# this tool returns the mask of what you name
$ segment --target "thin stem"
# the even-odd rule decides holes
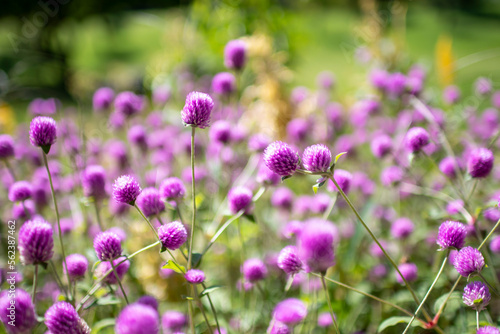
[[[338,198],[338,194],[337,192],[331,200],[330,199],[330,204],[329,206],[323,215],[323,220],[327,220],[333,209]]]
[[[476,329],[479,330],[479,310],[476,310]]]
[[[176,211],[179,219],[182,224],[183,222],[183,220],[179,206],[180,206],[179,203],[176,203]]]
[[[190,238],[188,254],[188,260],[187,267],[188,265],[188,270],[191,269],[193,243],[194,241],[194,233],[196,218],[196,198],[195,175],[195,127],[192,127],[191,130],[191,165],[192,187],[192,219],[190,233]],[[188,304],[189,309],[190,327],[192,333],[195,334],[194,323],[194,313],[193,306],[190,301]]]
[[[94,200],[94,205],[96,217],[98,224],[102,232],[104,229],[101,218],[100,213],[99,206],[95,199]]]
[[[160,215],[159,213],[156,217],[158,221],[161,225],[165,225],[164,224],[160,216]]]
[[[35,299],[37,286],[38,276],[38,264],[35,264],[35,268],[33,280],[32,300],[33,304],[35,304]]]
[[[481,243],[479,247],[478,246],[478,250],[480,250],[486,242],[493,234],[500,225],[500,218],[496,223],[495,225],[486,237]]]
[[[65,266],[68,283],[69,285],[70,280],[69,273],[66,261],[66,257],[62,238],[62,231],[60,223],[60,219],[58,207],[57,200],[50,171],[48,164],[47,157],[46,153],[42,150],[43,155],[43,159],[47,172],[51,189],[55,210],[57,222],[58,230],[58,235],[62,254],[64,267]],[[70,299],[71,301],[73,298],[71,295],[71,291],[68,291]]]
[[[340,333],[336,319],[334,314],[330,297],[326,284],[325,280],[325,276],[323,272],[321,275],[321,279],[323,287],[327,300],[331,316],[335,329],[336,333],[340,334]]]
[[[479,272],[477,273],[478,275],[488,286],[497,296],[500,296],[500,295],[496,288],[491,285],[482,274],[482,273]]]
[[[192,292],[196,300],[198,307],[200,310],[203,316],[209,330],[211,334],[213,334],[213,331],[211,326],[206,315],[205,311],[198,294],[197,288],[194,284],[192,287]],[[220,331],[219,332],[220,334]]]
[[[25,200],[21,201],[21,202],[23,209],[24,212],[27,218],[30,219],[31,217],[30,213],[29,212],[26,207],[25,202]]]
[[[179,271],[183,273],[184,274],[185,274],[185,270],[183,270],[183,269],[177,262],[175,258],[169,249],[167,249],[167,251],[171,257],[172,259],[172,261]]]
[[[4,159],[4,160],[6,167],[11,175],[14,181],[16,180],[16,177],[13,169],[8,160],[9,159]]]
[[[120,279],[116,271],[115,264],[114,266],[113,261],[109,261],[111,265],[112,269],[113,272],[115,276],[122,293],[127,304],[128,306],[129,302],[126,293],[123,287]]]
[[[462,276],[459,276],[455,282],[453,286],[448,295],[443,303],[440,307],[433,321],[433,322],[437,324],[437,320],[438,320],[446,305],[449,299],[459,283],[462,278]]]
[[[474,182],[471,190],[467,197],[467,199],[465,203],[468,203],[470,200],[476,188],[479,181],[477,178]]]
[[[222,333],[220,327],[218,320],[217,313],[213,304],[209,293],[206,294],[206,295],[208,299],[212,312],[214,316],[214,318],[216,322],[217,329],[220,334]],[[202,282],[202,286],[205,290],[206,289],[206,285],[203,283]]]
[[[56,270],[55,266],[52,261],[49,261],[49,264],[52,269],[55,280],[58,285],[63,291],[67,299],[69,299],[68,296],[68,294],[64,285],[63,285],[61,280]]]
[[[231,224],[242,216],[245,210],[241,210],[235,215],[226,221],[226,222],[216,233],[212,238],[202,253],[202,256],[206,254],[206,253],[217,240],[220,236],[227,228]]]
[[[144,214],[138,206],[134,202],[134,206],[143,218],[148,224],[150,228],[153,232],[158,240],[160,240],[158,234],[156,230],[153,226],[149,220]]]
[[[266,187],[262,186],[261,186],[254,196],[253,195],[252,201],[255,202],[265,193],[266,189]]]

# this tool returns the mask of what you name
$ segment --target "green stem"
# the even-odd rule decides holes
[[[179,271],[183,273],[184,274],[185,274],[185,270],[182,269],[182,268],[177,262],[175,258],[169,249],[165,250],[168,252],[172,259],[172,261]]]
[[[4,160],[6,167],[9,171],[14,181],[16,180],[16,177],[14,171],[12,167],[7,159],[4,159]]]
[[[327,220],[331,213],[333,209],[338,198],[338,194],[337,192],[331,200],[329,206],[323,215],[323,220]]]
[[[115,264],[114,266],[113,261],[109,261],[112,268],[112,270],[116,278],[118,284],[120,288],[125,300],[127,304],[128,306],[129,304],[129,302],[125,291],[123,287],[120,279],[116,271]]]
[[[183,223],[183,219],[181,214],[180,207],[179,208],[180,204],[178,203],[176,203],[176,211],[180,222]]]
[[[479,330],[479,310],[476,310],[476,329]]]
[[[213,331],[205,312],[205,311],[198,294],[197,288],[194,284],[192,287],[192,292],[196,300],[198,307],[200,310],[203,316],[209,330],[211,334],[213,334]]]
[[[165,225],[164,224],[160,216],[160,215],[159,213],[156,217],[158,221],[161,225]]]
[[[195,175],[195,127],[192,127],[191,130],[191,165],[192,187],[192,219],[190,233],[190,238],[188,254],[188,260],[187,267],[188,265],[188,270],[191,269],[192,255],[196,217],[196,198]],[[192,334],[196,333],[195,332],[194,325],[194,313],[193,306],[191,302],[188,303],[189,309],[190,327]]]
[[[35,264],[35,268],[33,280],[32,300],[32,301],[35,306],[35,300],[36,292],[38,277],[38,264]]]
[[[143,218],[148,224],[150,228],[153,232],[158,240],[160,240],[158,234],[156,230],[153,226],[149,220],[143,213],[137,205],[137,204],[134,203],[134,206]]]
[[[70,299],[68,297],[68,294],[64,285],[63,285],[61,280],[56,270],[55,266],[52,261],[49,261],[49,264],[53,272],[54,277],[60,289],[64,292],[66,299]]]
[[[103,226],[101,218],[100,213],[99,207],[95,199],[94,200],[94,205],[96,217],[98,224],[102,232],[103,230],[104,232],[104,226]]]
[[[494,293],[498,296],[500,296],[500,294],[495,287],[492,286],[480,272],[478,272],[478,275],[486,284],[493,292]]]
[[[331,316],[335,329],[336,333],[340,334],[340,333],[337,322],[335,318],[331,301],[329,293],[326,285],[324,272],[321,275],[321,279],[323,287],[327,300]]]

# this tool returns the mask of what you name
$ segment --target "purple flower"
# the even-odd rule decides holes
[[[319,327],[328,327],[332,325],[333,325],[333,320],[330,313],[328,312],[323,312],[318,315],[318,322],[317,322]]]
[[[238,213],[241,210],[245,210],[245,214],[250,212],[252,204],[252,197],[253,195],[251,190],[243,186],[240,186],[233,188],[229,191],[228,196],[228,203],[230,211],[234,214]]]
[[[118,93],[114,101],[115,109],[117,113],[126,117],[130,117],[138,113],[142,110],[144,106],[144,102],[142,97],[135,94],[129,91]]]
[[[52,305],[45,313],[45,324],[52,334],[89,334],[91,330],[86,323],[78,314],[72,305],[67,302],[61,301]]]
[[[141,151],[147,151],[148,147],[146,131],[144,127],[141,125],[137,124],[137,125],[132,126],[129,130],[127,135],[130,142],[136,145],[140,148]]]
[[[453,215],[459,212],[463,209],[464,204],[462,200],[458,199],[459,200],[455,200],[448,203],[446,207],[446,210],[448,214]]]
[[[152,307],[153,308],[157,311],[158,311],[158,302],[156,298],[152,296],[149,295],[145,295],[137,299],[136,303]]]
[[[103,277],[106,273],[110,272],[103,281],[103,282],[111,284],[117,284],[117,279],[112,271],[111,262],[109,261],[105,261],[100,263],[95,270],[95,277],[99,278]],[[123,256],[112,261],[119,279],[121,280],[128,271],[130,266],[130,261]]]
[[[463,302],[468,306],[477,311],[480,311],[486,308],[489,303],[491,299],[491,295],[489,289],[487,285],[480,281],[475,281],[467,284],[464,290],[463,297]]]
[[[405,143],[407,148],[412,152],[418,152],[424,147],[429,144],[429,139],[430,137],[428,132],[424,129],[420,127],[414,127],[410,129],[409,129],[406,136],[406,141]]]
[[[465,242],[465,238],[467,234],[467,229],[465,225],[461,223],[454,221],[445,221],[440,225],[438,234],[437,243],[442,249],[446,249],[451,248],[460,249],[464,246]]]
[[[159,188],[160,195],[163,200],[175,200],[182,199],[185,195],[186,190],[184,184],[179,178],[175,177],[171,177],[162,181]]]
[[[134,205],[136,200],[139,195],[141,191],[140,186],[138,182],[133,176],[129,175],[123,175],[116,179],[113,185],[113,198],[118,202],[127,204]]]
[[[306,119],[300,118],[295,118],[297,119],[292,119],[287,125],[287,132],[288,136],[293,142],[297,143],[305,141],[307,136],[310,131],[310,124]]]
[[[93,106],[94,110],[99,111],[105,110],[109,108],[111,105],[113,101],[114,95],[114,90],[108,87],[102,87],[97,90],[96,91],[93,96]]]
[[[31,145],[41,147],[45,153],[49,152],[51,146],[56,142],[57,136],[57,128],[55,120],[49,117],[41,116],[37,116],[31,121],[29,134]]]
[[[352,174],[349,172],[345,170],[341,169],[335,169],[334,172],[334,178],[337,183],[344,193],[348,194],[350,189],[352,178]],[[338,190],[333,181],[329,180],[327,184],[327,189],[330,191],[336,191]]]
[[[187,325],[188,321],[186,315],[180,312],[176,311],[168,311],[163,314],[162,319],[162,326],[165,333],[170,333],[179,332]]]
[[[294,298],[290,298],[284,300],[277,304],[273,311],[273,316],[276,320],[289,325],[294,325],[304,320],[307,315],[307,308],[305,304],[301,300]]]
[[[261,133],[257,133],[249,138],[248,143],[248,147],[250,151],[255,152],[263,152],[266,148],[271,142],[271,139],[266,135]]]
[[[476,334],[500,334],[500,330],[495,327],[489,326],[483,326],[485,327],[481,327],[478,329]]]
[[[496,235],[498,236],[494,236],[491,241],[489,247],[492,252],[496,254],[499,254],[500,252],[500,236]]]
[[[71,254],[66,257],[66,262],[68,270],[68,274],[71,279],[75,280],[83,278],[88,269],[89,264],[87,259],[84,255],[78,254]],[[67,267],[63,266],[64,273],[66,273],[66,268]]]
[[[8,197],[10,201],[15,202],[20,202],[30,198],[32,196],[32,192],[33,192],[32,186],[29,182],[25,181],[18,181],[16,182],[10,186],[9,191]]]
[[[122,250],[120,238],[114,233],[107,231],[106,232],[102,232],[97,235],[94,240],[93,245],[98,258],[102,261],[110,261],[115,259],[121,256]]]
[[[193,284],[200,284],[204,282],[205,280],[205,275],[203,271],[201,270],[195,269],[191,269],[186,272],[184,276],[188,283]]]
[[[302,157],[302,161],[305,169],[312,172],[326,172],[330,167],[332,159],[332,155],[328,147],[322,144],[317,144],[308,147],[305,149]]]
[[[299,255],[304,264],[314,272],[325,272],[327,269],[335,264],[334,241],[336,240],[338,233],[332,223],[320,219],[307,222],[298,237]]]
[[[481,271],[485,264],[484,258],[478,249],[468,246],[461,249],[457,254],[454,261],[454,266],[458,273],[464,277],[468,278],[471,274],[478,273]]]
[[[460,98],[460,91],[458,87],[453,85],[446,87],[443,92],[443,99],[446,104],[451,105],[456,103]]]
[[[213,77],[212,84],[212,90],[217,94],[224,95],[228,95],[235,91],[236,87],[236,80],[235,76],[231,73],[227,72],[222,72],[217,74]]]
[[[241,40],[232,40],[227,43],[224,50],[224,65],[229,69],[241,70],[244,66],[246,62],[246,47],[245,43]]]
[[[268,328],[266,333],[273,334],[288,334],[292,333],[292,330],[285,324],[279,321],[277,321],[274,319],[272,319],[270,324]]]
[[[294,150],[287,144],[283,142],[279,141],[275,141],[266,148],[264,152],[264,161],[267,167],[272,171],[281,177],[285,176],[289,176],[293,174],[299,166],[299,157],[298,153]]]
[[[403,276],[408,282],[415,281],[417,278],[418,269],[416,265],[413,263],[403,263],[398,266],[399,271],[400,271]],[[396,279],[398,283],[403,284],[404,282],[402,278],[396,270]]]
[[[158,105],[163,105],[167,103],[171,96],[171,90],[169,86],[167,85],[160,85],[153,90],[152,97],[154,103]]]
[[[322,71],[324,72],[319,73],[316,79],[318,86],[326,90],[331,90],[335,83],[335,78],[334,74],[329,71]]]
[[[469,156],[467,165],[469,174],[474,178],[483,178],[489,175],[493,167],[494,159],[493,153],[489,149],[485,148],[479,148],[472,151]]]
[[[84,195],[88,197],[92,197],[96,200],[103,199],[106,195],[106,173],[105,169],[101,166],[97,165],[91,165],[86,168],[82,174],[82,186]]]
[[[392,141],[390,137],[387,135],[383,134],[374,138],[371,142],[371,150],[373,154],[376,158],[381,158],[387,155],[392,149]]]
[[[14,219],[26,219],[32,217],[36,213],[34,201],[30,200],[25,200],[27,201],[16,203],[14,203],[12,210],[12,215]]]
[[[402,181],[404,174],[403,170],[400,167],[396,166],[389,166],[383,170],[380,177],[382,185],[386,186],[387,187],[394,185]]]
[[[293,202],[294,195],[293,193],[289,188],[285,187],[278,187],[274,192],[271,197],[271,204],[276,207],[286,210],[290,210],[292,206]]]
[[[303,266],[302,262],[299,257],[297,247],[291,245],[283,248],[279,254],[278,259],[278,267],[283,270],[286,274],[291,275],[296,274],[302,270]]]
[[[227,121],[223,120],[219,120],[219,121],[214,122],[211,127],[209,132],[209,136],[212,141],[222,144],[226,144],[230,142],[231,138],[231,124]]]
[[[245,261],[242,267],[242,272],[246,281],[253,283],[258,282],[256,281],[262,280],[266,277],[268,272],[266,266],[262,260],[256,258],[252,258]]]
[[[14,145],[14,141],[12,137],[11,136],[6,134],[2,134],[1,136],[0,134],[0,159],[7,159],[13,157],[15,153]]]
[[[214,103],[211,97],[207,94],[199,92],[194,91],[187,95],[185,105],[181,113],[183,123],[186,126],[198,127],[202,129],[210,126],[211,113],[214,106]]]
[[[409,219],[404,217],[398,219],[392,223],[391,228],[391,234],[394,238],[399,239],[403,239],[408,237],[412,233],[414,229],[414,225],[412,221]]]
[[[387,79],[386,82],[385,88],[388,93],[392,96],[395,97],[399,96],[403,93],[404,93],[406,87],[407,79],[405,75],[399,72],[389,74]]]
[[[260,164],[256,179],[257,182],[266,185],[273,186],[278,185],[281,179],[279,175],[278,175],[272,171],[266,166],[264,164]]]
[[[388,82],[389,76],[388,72],[385,70],[376,68],[371,71],[369,79],[372,85],[376,88],[380,90],[385,90],[386,87]]]
[[[123,310],[122,310],[116,320],[115,331],[116,334],[155,334],[159,333],[159,329],[160,327],[158,314],[156,310],[149,306],[137,303],[126,306]]]
[[[21,263],[25,265],[46,263],[53,257],[53,233],[52,226],[48,223],[42,220],[31,220],[24,223],[19,230],[18,241],[18,247]]]
[[[188,235],[186,229],[182,223],[178,221],[175,221],[168,224],[160,226],[158,229],[159,238],[163,246],[164,247],[171,250],[175,250],[179,248],[186,242]]]
[[[6,289],[0,293],[0,319],[3,323],[8,333],[18,334],[30,332],[37,325],[36,314],[32,300],[32,299],[29,293],[17,286],[15,293],[12,297]],[[15,327],[10,323],[14,320]],[[15,305],[11,303],[15,301]]]
[[[136,204],[141,210],[145,216],[149,217],[154,216],[159,214],[165,210],[165,204],[161,200],[159,191],[156,189],[151,187],[149,188],[145,188],[139,195],[136,200]]]
[[[479,77],[474,84],[476,93],[480,95],[486,95],[492,92],[492,84],[490,79],[483,77]]]
[[[439,164],[439,168],[441,172],[449,178],[453,178],[456,176],[457,172],[458,162],[452,157],[445,157]]]

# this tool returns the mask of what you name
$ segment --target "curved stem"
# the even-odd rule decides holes
[[[67,294],[66,288],[62,283],[62,282],[56,270],[55,266],[52,261],[49,261],[49,264],[52,269],[54,277],[60,289],[62,289],[64,293],[66,298],[69,299],[68,296],[68,292]]]
[[[129,304],[129,302],[125,291],[123,287],[120,279],[116,271],[115,264],[114,266],[113,261],[109,261],[112,268],[112,270],[119,286],[126,302],[128,306]]]
[[[134,204],[134,206],[143,218],[148,224],[150,228],[153,232],[158,240],[160,240],[158,234],[156,230],[153,226],[149,220],[144,214],[141,210],[137,205],[138,204]]]
[[[217,329],[219,333],[222,333],[220,327],[218,320],[217,314],[215,308],[213,304],[209,293],[206,294],[206,295],[208,299],[212,312],[214,316],[214,318],[216,322]],[[202,286],[205,290],[206,289],[206,285],[203,283],[202,282]]]
[[[323,215],[323,220],[327,220],[331,213],[333,209],[338,198],[338,193],[336,193],[334,197],[330,200],[330,204],[329,206]]]
[[[326,285],[324,272],[321,275],[321,279],[323,287],[327,300],[331,316],[334,326],[336,333],[340,334],[340,333],[336,319],[334,314],[333,309],[331,302],[330,296]]]
[[[35,299],[37,286],[38,276],[38,264],[35,264],[35,268],[33,280],[32,301],[35,306]]]
[[[229,219],[224,224],[216,233],[212,238],[209,243],[204,250],[201,257],[206,254],[206,253],[217,240],[220,236],[231,224],[242,216],[245,210],[241,210],[235,215]]]
[[[95,209],[96,219],[101,230],[102,231],[104,231],[104,226],[103,226],[100,214],[100,212],[98,204],[94,198],[94,207]]]

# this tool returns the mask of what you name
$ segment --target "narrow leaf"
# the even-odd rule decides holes
[[[212,292],[224,286],[220,285],[213,285],[215,286],[208,287],[205,289],[200,293],[200,297],[204,297],[203,296]]]
[[[162,266],[162,269],[170,269],[177,273],[182,274],[186,273],[185,272],[185,267],[181,265],[177,265],[173,262],[169,260]]]

